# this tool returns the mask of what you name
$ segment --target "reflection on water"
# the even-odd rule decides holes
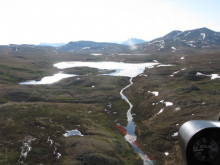
[[[42,78],[40,81],[35,81],[35,80],[24,82],[18,83],[21,85],[35,85],[46,84],[50,84],[60,81],[62,79],[70,77],[76,76],[78,75],[69,74],[57,73],[59,74],[55,74],[55,75]]]

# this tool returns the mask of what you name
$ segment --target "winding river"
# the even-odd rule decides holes
[[[126,96],[123,93],[123,91],[130,87],[133,83],[132,80],[133,78],[130,79],[130,84],[122,89],[120,92],[121,97],[129,104],[129,108],[127,112],[127,118],[128,124],[127,122],[127,127],[125,127],[126,131],[125,139],[131,144],[135,151],[140,157],[143,161],[143,164],[146,165],[154,165],[154,161],[149,158],[143,151],[141,151],[140,147],[136,140],[137,138],[137,136],[135,134],[135,123],[133,121],[133,117],[131,113],[133,106]]]
[[[131,102],[128,99],[123,93],[123,91],[130,87],[133,83],[132,81],[133,77],[135,77],[144,72],[145,68],[151,68],[155,66],[153,65],[157,65],[160,64],[156,62],[148,63],[140,63],[136,64],[132,63],[110,62],[85,62],[76,61],[72,62],[63,62],[55,64],[54,63],[54,67],[58,67],[57,68],[62,70],[63,69],[75,67],[90,67],[100,69],[105,69],[112,70],[115,72],[105,75],[114,76],[123,76],[130,77],[130,84],[123,88],[120,92],[120,94],[123,100],[124,100],[129,104],[129,108],[127,112],[127,120],[128,122],[126,127],[121,126],[118,122],[117,127],[125,134],[125,138],[131,145],[143,161],[143,165],[153,165],[155,164],[153,160],[152,160],[141,150],[140,146],[137,141],[136,142],[137,137],[135,133],[135,124],[133,121],[133,117],[131,113],[133,106]],[[77,76],[78,75],[68,74],[59,73],[52,76],[45,77],[38,81],[33,80],[19,83],[21,85],[34,85],[47,84],[51,84],[60,80],[64,78],[68,78],[70,77]]]

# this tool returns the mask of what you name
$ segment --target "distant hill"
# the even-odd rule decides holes
[[[144,43],[148,42],[141,39],[133,38],[131,38],[127,40],[126,41],[121,43],[123,45],[132,45]]]
[[[65,45],[65,43],[41,43],[37,46],[45,46],[58,47]]]
[[[180,31],[176,30],[169,33],[162,37],[153,40],[147,43],[142,44],[138,46],[138,50],[145,52],[153,53],[158,52],[170,52],[172,53],[180,51],[190,52],[194,52],[202,50],[203,51],[210,51],[219,50],[220,46],[220,33],[218,32],[213,31],[207,28],[201,28],[199,29],[190,30],[184,31]]]
[[[122,54],[153,54],[151,55],[160,54],[183,54],[187,55],[199,53],[212,53],[220,50],[220,32],[216,32],[205,27],[203,28],[183,31],[175,30],[161,37],[155,39],[151,41],[147,42],[143,40],[134,38],[129,39],[121,44],[116,43],[102,42],[84,41],[70,42],[66,44],[62,43],[42,43],[38,45],[29,45],[25,44],[21,45],[10,44],[9,46],[18,51],[17,53],[22,51],[16,47],[27,47],[28,51],[30,49],[38,50],[43,49],[54,49],[57,51],[73,52],[81,54],[81,53],[86,54],[95,54],[110,55],[115,54],[113,55]]]
[[[102,42],[84,41],[79,41],[77,42],[69,42],[69,43],[58,48],[58,50],[63,51],[79,52],[96,53],[111,53],[126,52],[130,50],[129,46],[113,43]]]

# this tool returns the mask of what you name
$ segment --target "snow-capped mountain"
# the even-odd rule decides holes
[[[143,51],[156,52],[177,52],[182,50],[191,49],[200,50],[213,49],[219,49],[220,47],[220,33],[218,32],[213,31],[207,28],[201,28],[199,29],[190,30],[184,31],[180,31],[176,30],[171,32],[164,36],[153,40],[147,43],[146,43],[139,45],[138,49]]]

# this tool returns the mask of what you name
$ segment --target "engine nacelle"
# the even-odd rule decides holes
[[[188,165],[220,165],[220,122],[216,121],[192,120],[194,121],[189,121],[183,124],[180,128],[178,134],[179,141],[183,157],[185,161]]]

